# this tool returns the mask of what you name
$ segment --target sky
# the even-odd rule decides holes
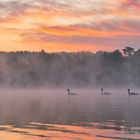
[[[110,51],[123,48],[126,46],[130,46],[138,49],[140,44],[140,0],[0,0],[0,51],[22,51],[26,50],[31,51],[39,51],[43,49],[46,51],[50,52],[69,51],[67,52],[80,51]]]

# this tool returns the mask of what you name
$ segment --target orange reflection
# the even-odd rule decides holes
[[[116,129],[117,130],[114,129],[113,128],[117,127],[110,123],[106,124],[94,123],[86,123],[88,124],[84,126],[84,124],[81,126],[63,125],[48,124],[36,123],[30,123],[30,124],[25,126],[22,128],[18,128],[11,126],[0,126],[1,128],[0,135],[0,139],[5,140],[47,140],[76,140],[74,139],[83,140],[103,140],[122,139],[129,139],[130,137],[130,135],[124,131],[122,126],[120,126],[122,130],[121,132]],[[133,134],[131,137],[133,139],[138,139],[140,136],[140,134]],[[111,128],[113,129],[109,129],[105,129],[105,127]]]

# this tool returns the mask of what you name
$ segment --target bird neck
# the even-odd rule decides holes
[[[103,94],[103,90],[101,90],[101,94]]]
[[[128,90],[128,94],[131,94],[130,91],[131,90]]]
[[[69,89],[68,94],[70,94],[70,90]]]

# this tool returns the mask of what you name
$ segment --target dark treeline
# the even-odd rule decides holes
[[[63,52],[59,53],[48,53],[42,50],[41,52],[29,52],[25,51],[21,52],[10,52],[8,53],[4,52],[0,52],[0,86],[21,87],[37,87],[46,86],[44,87],[53,86],[60,87],[65,86],[69,86],[92,87],[100,87],[104,86],[111,87],[116,87],[131,86],[140,87],[140,49],[136,51],[131,47],[127,47],[122,51],[116,50],[112,52],[99,52],[95,53],[87,52],[67,53]]]

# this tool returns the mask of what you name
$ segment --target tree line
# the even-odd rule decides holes
[[[16,52],[0,52],[0,86],[21,87],[51,87],[49,86],[56,87],[70,86],[75,87],[104,87],[102,86],[111,87],[116,87],[131,86],[140,87],[140,49],[136,50],[131,47],[126,47],[122,50],[116,50],[111,52],[107,52],[101,51],[95,53],[87,52],[68,53],[64,52],[56,53],[48,53],[43,50],[39,52],[18,51]]]

